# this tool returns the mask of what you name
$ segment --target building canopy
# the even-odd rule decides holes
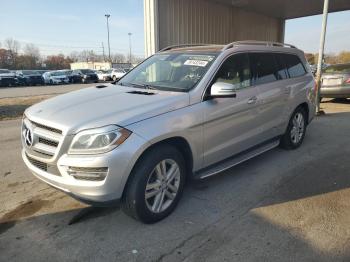
[[[309,16],[313,15],[322,14],[323,6],[323,0],[211,0],[214,2],[220,2],[228,4],[238,8],[245,9],[245,10],[262,14],[272,17],[283,19],[289,19]],[[341,11],[350,10],[350,0],[331,0],[329,3],[329,12],[334,12]]]

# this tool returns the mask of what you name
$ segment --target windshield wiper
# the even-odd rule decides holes
[[[156,90],[158,89],[154,86],[146,84],[131,83],[127,82],[125,83],[122,82],[118,84],[123,85],[125,85],[134,87],[139,88],[154,90]]]

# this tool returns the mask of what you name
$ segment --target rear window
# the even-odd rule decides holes
[[[290,78],[302,76],[306,74],[306,71],[301,61],[298,56],[294,55],[287,54],[283,54],[284,59],[286,62],[287,68]]]
[[[339,65],[333,65],[329,66],[324,69],[324,73],[349,73],[350,71],[350,64],[343,64]]]
[[[250,64],[251,64],[254,83],[258,85],[267,83],[272,82],[278,80],[277,67],[275,59],[273,54],[269,53],[253,53],[251,54],[250,55]]]

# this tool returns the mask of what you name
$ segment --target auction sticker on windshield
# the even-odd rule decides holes
[[[184,65],[197,66],[201,67],[205,67],[208,63],[208,61],[196,60],[188,60],[186,61],[185,61]]]

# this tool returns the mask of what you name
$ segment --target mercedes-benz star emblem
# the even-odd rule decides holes
[[[30,147],[33,145],[33,137],[32,133],[30,129],[26,127],[25,131],[24,132],[24,141],[27,146]]]

